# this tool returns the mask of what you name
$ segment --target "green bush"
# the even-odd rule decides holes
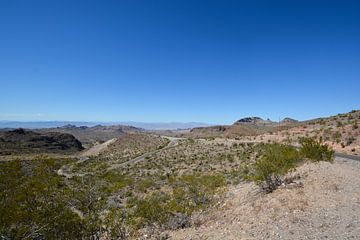
[[[133,216],[136,220],[135,221],[138,228],[143,227],[146,225],[155,225],[153,224],[164,225],[169,218],[169,213],[166,208],[166,202],[168,198],[168,195],[153,194],[141,200],[136,200],[135,205],[136,207]]]
[[[106,182],[105,192],[109,193],[109,194],[117,192],[123,189],[132,184],[133,184],[133,179],[127,177],[114,171],[110,171],[112,172],[108,172],[101,176]]]
[[[151,178],[147,178],[139,180],[136,184],[137,189],[141,192],[145,192],[155,186],[155,183],[153,179]]]
[[[196,174],[194,175],[189,175],[181,176],[178,180],[173,186],[173,196],[172,200],[169,205],[169,209],[175,212],[179,212],[191,215],[194,210],[198,210],[203,208],[208,205],[211,201],[214,195],[221,187],[225,186],[225,178],[221,175],[200,175]]]
[[[300,160],[298,150],[294,147],[289,145],[285,145],[277,143],[268,144],[263,147],[265,148],[261,157],[254,165],[254,174],[251,178],[256,181],[265,192],[269,193],[276,189],[282,182],[282,176],[291,170],[295,168],[298,161]]]
[[[309,159],[313,161],[328,161],[332,162],[334,159],[334,150],[331,149],[328,145],[323,143],[322,139],[310,138],[301,138],[300,141],[301,146],[300,151],[302,157]]]
[[[84,229],[83,223],[80,218],[67,207],[67,196],[68,190],[61,177],[55,174],[55,169],[60,168],[56,161],[49,159],[40,159],[33,164],[31,161],[27,162],[13,161],[4,163],[0,163],[0,238],[7,239],[74,239],[83,237],[82,229]]]
[[[192,213],[197,210],[203,209],[208,206],[213,202],[214,194],[216,194],[221,187],[225,185],[225,179],[220,175],[196,175],[187,175],[176,178],[174,177],[169,177],[169,183],[172,188],[172,192],[166,193],[158,191],[155,191],[140,199],[138,198],[133,198],[129,199],[127,207],[128,209],[132,209],[129,224],[133,226],[137,229],[148,226],[155,226],[164,229],[175,229],[190,225],[189,219]]]

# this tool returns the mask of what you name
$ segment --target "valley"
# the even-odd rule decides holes
[[[102,127],[98,125],[92,129],[70,126],[55,129],[27,130],[21,129],[1,131],[2,152],[0,166],[0,184],[3,204],[1,208],[1,235],[13,238],[36,237],[54,238],[65,235],[69,238],[122,239],[220,239],[225,236],[229,239],[277,239],[281,237],[287,239],[299,239],[302,234],[309,237],[315,235],[321,238],[329,234],[337,238],[360,236],[354,224],[359,220],[357,211],[351,212],[349,208],[356,208],[359,201],[360,189],[355,181],[350,188],[346,185],[350,178],[358,179],[359,130],[356,126],[360,120],[360,111],[354,111],[345,114],[302,122],[286,119],[279,124],[258,118],[244,118],[229,126],[215,126],[193,129],[187,132],[165,131],[147,131],[127,126]],[[42,136],[55,136],[65,134],[61,139],[68,139],[70,134],[78,137],[87,148],[83,150],[80,141],[77,149],[63,147],[61,151],[57,148],[59,142],[43,144],[35,149],[30,143],[42,143]],[[259,165],[267,159],[269,153],[272,161],[282,160],[272,169],[267,167],[271,178],[262,178],[259,171],[267,165]],[[329,232],[346,213],[347,219],[336,231]],[[319,231],[318,225],[324,224],[322,220],[326,214],[333,216]],[[343,188],[348,197],[344,200],[338,199]],[[307,232],[301,234],[301,226],[306,226]],[[8,147],[16,143],[17,148]],[[321,204],[315,199],[323,199]],[[53,138],[46,137],[48,142]]]

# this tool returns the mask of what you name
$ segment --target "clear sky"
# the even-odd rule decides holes
[[[97,1],[1,0],[0,5],[0,119],[19,120],[145,121],[149,122],[194,121],[213,123],[230,123],[244,116],[258,116],[275,120],[288,116],[302,120],[320,116],[325,116],[360,108],[360,1],[319,1],[277,1],[265,0],[229,1],[163,0]]]

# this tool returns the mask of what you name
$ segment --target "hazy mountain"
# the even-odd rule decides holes
[[[194,122],[190,122],[186,123],[182,122],[156,123],[140,122],[97,122],[75,121],[18,121],[0,121],[0,128],[23,128],[32,129],[47,128],[51,128],[62,127],[66,125],[82,126],[92,127],[98,125],[108,126],[115,125],[124,125],[133,126],[138,128],[142,128],[148,130],[161,130],[188,129],[196,127],[202,127],[209,126],[209,124]]]
[[[88,126],[88,127],[97,125],[98,123],[94,122],[90,122],[70,121],[0,121],[0,128],[22,128],[31,129],[48,128],[52,128],[61,127],[66,125],[83,126]]]
[[[85,126],[79,126],[68,124],[61,127],[52,128],[48,128],[34,129],[34,131],[41,132],[50,132],[48,131],[55,132],[66,133],[70,134],[74,136],[82,142],[85,147],[87,147],[97,143],[98,142],[104,142],[113,138],[117,138],[131,132],[141,132],[145,130],[131,126],[123,125],[112,125],[108,126],[100,125],[96,125],[91,127]]]
[[[210,124],[195,122],[161,122],[157,123],[137,122],[121,122],[118,124],[128,125],[135,126],[133,127],[141,128],[149,130],[168,130],[185,129],[189,129],[197,127],[203,127],[210,126]]]

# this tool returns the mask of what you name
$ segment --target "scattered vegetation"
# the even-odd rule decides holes
[[[138,232],[146,228],[150,235],[156,235],[165,229],[176,229],[190,226],[193,212],[205,209],[214,203],[218,193],[225,187],[226,181],[222,174],[198,173],[184,175],[170,174],[156,174],[145,176],[114,171],[66,179],[56,174],[56,170],[64,164],[69,164],[72,160],[62,162],[51,159],[39,159],[31,161],[12,161],[0,163],[0,237],[4,239],[17,239],[21,238],[42,239],[97,239],[101,236],[110,236],[115,239],[138,238]]]
[[[290,145],[290,134],[287,134],[286,144],[274,143],[245,143],[240,139],[209,139],[205,140],[199,139],[182,140],[174,147],[166,147],[169,141],[163,138],[142,134],[128,134],[124,140],[120,140],[111,145],[107,151],[86,161],[75,162],[74,160],[37,159],[32,161],[13,161],[0,163],[0,238],[5,239],[29,238],[36,239],[97,239],[106,236],[112,239],[139,239],[145,231],[148,236],[157,236],[165,230],[191,227],[193,214],[216,206],[228,184],[236,184],[244,178],[256,181],[264,191],[271,192],[284,182],[284,175],[293,170],[304,159],[315,161],[332,161],[334,153],[321,139],[305,138],[300,140],[301,146],[300,150]],[[66,164],[75,176],[68,179],[57,175],[57,169]],[[150,151],[143,160],[133,164],[120,164]],[[107,170],[114,164],[119,164],[118,168]]]
[[[304,158],[313,161],[328,161],[332,162],[334,158],[334,151],[327,145],[323,143],[321,139],[317,140],[316,138],[304,138],[300,139],[301,146],[300,151],[291,145],[275,143],[271,144],[266,144],[262,155],[253,166],[252,175],[247,178],[257,182],[262,190],[268,193],[273,191],[284,182],[284,175],[295,168]]]

